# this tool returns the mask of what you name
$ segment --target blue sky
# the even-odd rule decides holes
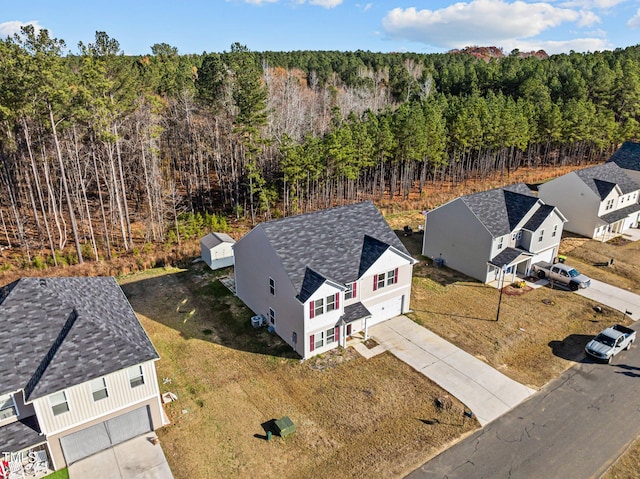
[[[331,0],[108,0],[0,0],[0,36],[5,37],[19,30],[20,25],[30,23],[49,30],[53,37],[65,40],[70,51],[77,52],[78,41],[92,42],[96,31],[103,31],[120,42],[123,52],[134,55],[150,53],[150,46],[156,43],[167,43],[178,48],[179,53],[228,52],[232,43],[238,42],[255,51],[325,50],[436,53],[473,45],[502,47],[506,53],[516,48],[525,51],[544,49],[550,54],[574,51],[582,52],[622,48],[640,43],[640,0],[549,0],[543,1],[515,0],[469,0],[457,2],[445,0],[414,1],[396,0],[373,1]]]

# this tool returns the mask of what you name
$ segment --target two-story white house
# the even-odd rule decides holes
[[[54,471],[118,443],[164,426],[164,420],[155,368],[159,356],[115,279],[108,277],[87,278],[22,278],[0,289],[0,451],[22,457],[35,450],[46,450],[50,467]]]
[[[546,202],[554,203],[568,219],[565,229],[589,238],[607,240],[614,236],[619,235],[629,228],[637,226],[640,221],[640,186],[635,182],[613,161],[603,164],[572,172],[549,181],[538,187],[539,197]]]
[[[417,263],[410,255],[374,205],[370,201],[351,205],[285,218],[260,224],[234,244],[236,295],[256,313],[263,316],[278,335],[304,359],[344,344],[347,336],[364,330],[366,336],[369,326],[409,311],[413,264]]]
[[[566,219],[558,209],[539,200],[524,183],[503,187],[460,197],[426,213],[423,246],[423,255],[485,283],[513,281],[517,275],[528,275],[533,264],[542,261],[552,262],[557,255],[560,240]]]

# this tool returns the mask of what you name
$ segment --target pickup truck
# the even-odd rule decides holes
[[[552,282],[562,284],[574,292],[580,288],[587,288],[590,284],[590,279],[586,276],[580,273],[574,268],[563,263],[557,263],[553,264],[545,262],[540,262],[532,265],[532,272],[542,279],[547,278]]]
[[[610,363],[613,357],[623,350],[627,350],[635,340],[636,336],[636,331],[622,325],[617,324],[607,328],[600,333],[586,345],[585,349],[586,353],[598,359],[604,360]]]

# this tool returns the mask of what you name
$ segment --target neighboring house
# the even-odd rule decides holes
[[[126,298],[113,277],[87,278],[22,278],[0,289],[0,452],[28,456],[29,451],[47,450],[50,468],[56,470],[113,445],[162,426],[164,419],[154,363],[159,357]]]
[[[278,335],[292,347],[303,359],[345,344],[346,336],[362,331],[367,335],[368,327],[408,311],[409,307],[413,265],[416,263],[372,203],[365,202],[263,223],[257,226],[235,244],[235,277],[237,296],[257,314],[263,315]]]
[[[213,270],[231,266],[234,264],[233,249],[234,240],[228,235],[224,233],[211,233],[200,240],[201,252],[201,256],[204,262]]]
[[[606,162],[613,162],[619,166],[632,180],[639,184],[640,184],[640,143],[630,141],[626,141]]]
[[[525,184],[520,183],[506,187],[462,196],[426,213],[423,247],[423,255],[433,259],[436,263],[443,262],[446,266],[486,283],[503,280],[512,281],[517,274],[528,275],[532,265],[540,261],[552,262],[557,255],[565,218],[556,207],[546,204],[535,196]]]
[[[590,238],[606,240],[613,236],[621,234],[627,229],[638,225],[640,214],[640,186],[635,182],[613,161],[603,164],[572,172],[549,181],[538,187],[538,194],[541,199],[557,206],[568,219],[564,229]]]

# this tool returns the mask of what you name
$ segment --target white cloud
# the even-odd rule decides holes
[[[312,5],[315,5],[323,7],[329,9],[338,6],[343,3],[343,0],[311,0],[308,2]]]
[[[611,49],[611,45],[603,39],[595,38],[579,38],[563,41],[530,41],[508,40],[504,42],[501,46],[505,52],[509,52],[514,49],[518,49],[523,52],[543,50],[549,54],[553,54],[566,53],[572,50],[578,52],[591,52]]]
[[[373,5],[371,4],[373,3],[368,3],[366,4],[356,4],[356,8],[357,7],[363,10],[363,11],[367,11],[371,9]]]
[[[40,31],[42,28],[36,20],[26,22],[16,21],[12,21],[0,23],[0,38],[6,38],[6,37],[21,33],[21,27],[28,25],[33,25],[36,33]]]
[[[583,18],[587,21],[595,21],[594,17],[583,15],[574,10],[555,7],[547,3],[527,3],[520,1],[509,3],[503,0],[473,0],[468,3],[456,3],[442,9],[434,11],[425,9],[419,11],[412,7],[406,9],[396,8],[387,13],[383,21],[383,27],[389,37],[395,39],[402,39],[419,42],[438,47],[453,48],[461,48],[471,45],[504,45],[511,40],[533,37],[552,27],[556,27],[565,22],[576,22]]]
[[[572,8],[576,7],[584,9],[609,9],[614,7],[630,0],[569,0],[560,3],[559,5],[563,7]]]
[[[580,18],[577,24],[582,27],[585,26],[592,26],[596,23],[601,23],[601,19],[594,13],[590,11],[582,10],[584,11],[580,11]]]
[[[638,9],[635,16],[628,20],[626,24],[629,28],[633,29],[640,28],[640,9]]]

